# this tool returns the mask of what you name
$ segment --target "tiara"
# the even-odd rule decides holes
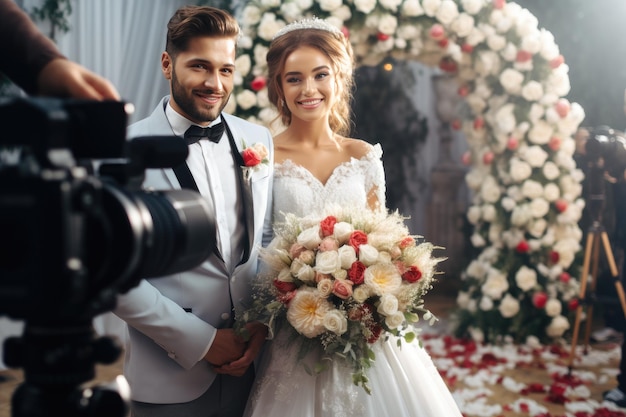
[[[342,32],[336,27],[324,20],[316,17],[312,17],[293,22],[285,26],[281,29],[273,36],[272,40],[284,35],[285,34],[293,31],[307,29],[314,29],[326,31],[335,34],[342,34]]]

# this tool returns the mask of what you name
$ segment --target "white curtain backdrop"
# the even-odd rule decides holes
[[[169,92],[167,83],[160,71],[160,57],[165,47],[166,25],[173,12],[189,1],[171,0],[73,0],[73,12],[70,17],[70,31],[57,37],[58,48],[71,59],[104,76],[113,82],[118,89],[124,101],[134,103],[135,111],[130,118],[130,123],[139,120],[149,115],[160,99]]]

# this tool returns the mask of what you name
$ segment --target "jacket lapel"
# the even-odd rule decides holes
[[[249,259],[254,240],[254,208],[253,203],[251,181],[249,175],[244,175],[247,171],[244,167],[244,162],[240,152],[243,150],[235,140],[231,130],[223,115],[222,118],[235,161],[239,168],[237,171],[237,176],[239,180],[244,209],[245,224],[245,228],[247,236],[247,240],[240,265],[246,263]]]

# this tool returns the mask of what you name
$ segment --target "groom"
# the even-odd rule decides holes
[[[213,209],[215,216],[217,249],[202,265],[193,270],[170,276],[144,280],[135,288],[120,297],[114,313],[128,323],[130,338],[126,350],[124,372],[131,386],[133,417],[186,416],[241,416],[254,378],[253,363],[266,337],[266,327],[258,323],[248,326],[249,339],[244,340],[233,331],[234,312],[246,305],[251,295],[251,283],[257,272],[258,249],[264,232],[271,233],[270,218],[273,154],[271,134],[267,129],[222,112],[233,89],[235,54],[239,28],[235,19],[224,11],[210,7],[186,6],[175,12],[168,24],[166,48],[161,57],[161,69],[170,86],[170,95],[163,98],[151,115],[129,127],[128,137],[170,135],[184,137],[190,145],[187,163],[175,169],[156,169],[147,171],[144,186],[151,189],[184,188],[197,189]],[[248,147],[246,153],[255,150],[259,158],[252,158],[253,167],[242,156],[244,142]],[[206,134],[201,130],[207,126],[211,128]]]

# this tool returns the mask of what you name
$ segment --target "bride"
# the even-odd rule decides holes
[[[385,186],[380,144],[373,146],[364,141],[343,136],[349,132],[349,108],[354,63],[350,44],[339,30],[319,19],[308,19],[290,24],[276,34],[268,51],[268,92],[271,103],[276,107],[286,129],[275,137],[274,222],[284,221],[284,212],[302,216],[321,210],[329,203],[350,207],[368,207],[373,210],[385,210]],[[307,373],[305,363],[312,370],[320,356],[311,351],[304,359],[297,358],[297,346],[287,343],[286,331],[278,330],[278,334],[268,345],[257,373],[257,379],[247,406],[246,417],[367,417],[391,416],[398,417],[453,417],[461,414],[452,396],[427,353],[416,342],[398,347],[395,339],[380,340],[372,346],[377,359],[367,373],[372,393],[368,395],[363,388],[353,384],[349,368],[335,361],[326,370],[314,376]]]

